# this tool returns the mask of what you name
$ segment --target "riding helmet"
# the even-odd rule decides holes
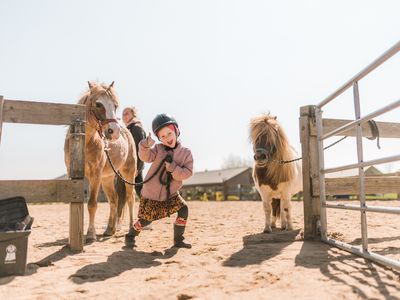
[[[158,131],[164,127],[171,124],[175,125],[177,129],[179,127],[177,122],[176,122],[175,118],[167,114],[163,113],[164,114],[159,114],[153,119],[152,124],[152,129],[155,135],[157,136]],[[178,132],[179,134],[179,129]]]

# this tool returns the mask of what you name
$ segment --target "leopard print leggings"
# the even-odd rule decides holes
[[[168,216],[168,212],[167,201],[159,201],[143,198],[141,198],[139,207],[138,218],[149,221],[153,221],[158,220],[164,218]],[[181,208],[186,205],[186,201],[178,194],[170,199],[169,215],[171,215],[177,212]]]

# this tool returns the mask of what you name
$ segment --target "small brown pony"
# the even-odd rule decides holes
[[[88,203],[89,219],[89,225],[86,238],[87,241],[92,241],[96,239],[95,220],[95,216],[97,208],[97,199],[101,185],[107,197],[110,207],[109,219],[107,228],[104,233],[104,236],[109,236],[114,234],[121,217],[122,207],[118,207],[118,203],[128,204],[129,210],[129,227],[133,226],[133,205],[135,200],[135,196],[133,186],[125,184],[118,178],[115,185],[115,174],[107,160],[106,154],[104,150],[106,146],[109,150],[110,158],[116,168],[127,181],[133,182],[136,174],[136,153],[135,144],[131,134],[126,128],[119,125],[116,116],[116,112],[119,102],[112,84],[108,86],[101,84],[96,84],[88,82],[89,86],[89,90],[83,95],[78,104],[86,105],[86,110],[87,122],[85,126],[85,176],[89,182],[90,190],[90,194]],[[69,130],[65,140],[64,151],[65,161],[67,168],[67,173],[70,163],[69,142],[71,137]]]
[[[281,228],[285,230],[292,230],[291,207],[290,201],[292,196],[302,190],[302,170],[300,161],[288,162],[298,157],[297,153],[289,144],[286,134],[274,116],[266,113],[252,119],[250,125],[250,137],[253,145],[254,155],[254,164],[253,177],[256,187],[262,198],[265,215],[265,225],[264,232],[268,233],[272,232],[272,227],[276,227],[276,219],[280,217],[281,221]],[[272,213],[272,223],[271,220],[271,211]]]

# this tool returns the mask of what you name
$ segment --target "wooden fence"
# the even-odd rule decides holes
[[[26,199],[28,203],[36,203],[57,202],[70,203],[69,234],[69,245],[72,250],[79,251],[83,250],[84,237],[83,233],[84,199],[84,166],[86,109],[84,105],[78,105],[36,102],[4,99],[4,97],[0,95],[0,142],[1,144],[2,123],[17,123],[51,125],[71,125],[73,138],[70,144],[71,161],[70,166],[70,175],[71,179],[63,180],[4,180],[0,181],[0,197],[4,198],[16,196],[22,196]]]

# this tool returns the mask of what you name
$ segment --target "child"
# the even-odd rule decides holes
[[[183,180],[187,179],[193,174],[193,158],[191,152],[188,148],[183,147],[177,139],[180,133],[176,120],[167,114],[159,114],[154,119],[152,123],[153,132],[161,142],[153,147],[155,142],[149,133],[148,137],[139,143],[139,158],[145,162],[152,163],[146,176],[141,195],[138,216],[139,219],[125,236],[125,243],[126,247],[133,248],[135,245],[135,238],[145,226],[149,225],[153,221],[164,218],[176,212],[178,213],[174,226],[174,246],[181,248],[191,248],[191,244],[185,241],[184,236],[185,228],[188,216],[188,207],[185,201],[179,193]]]
[[[142,160],[138,156],[138,146],[141,140],[145,139],[146,135],[141,123],[138,117],[137,109],[134,107],[126,107],[123,111],[122,118],[125,125],[131,133],[134,139],[136,147],[137,161],[137,173],[135,179],[135,183],[142,182],[143,180],[143,172],[144,164]],[[136,185],[135,188],[137,195],[141,194],[142,185]]]

